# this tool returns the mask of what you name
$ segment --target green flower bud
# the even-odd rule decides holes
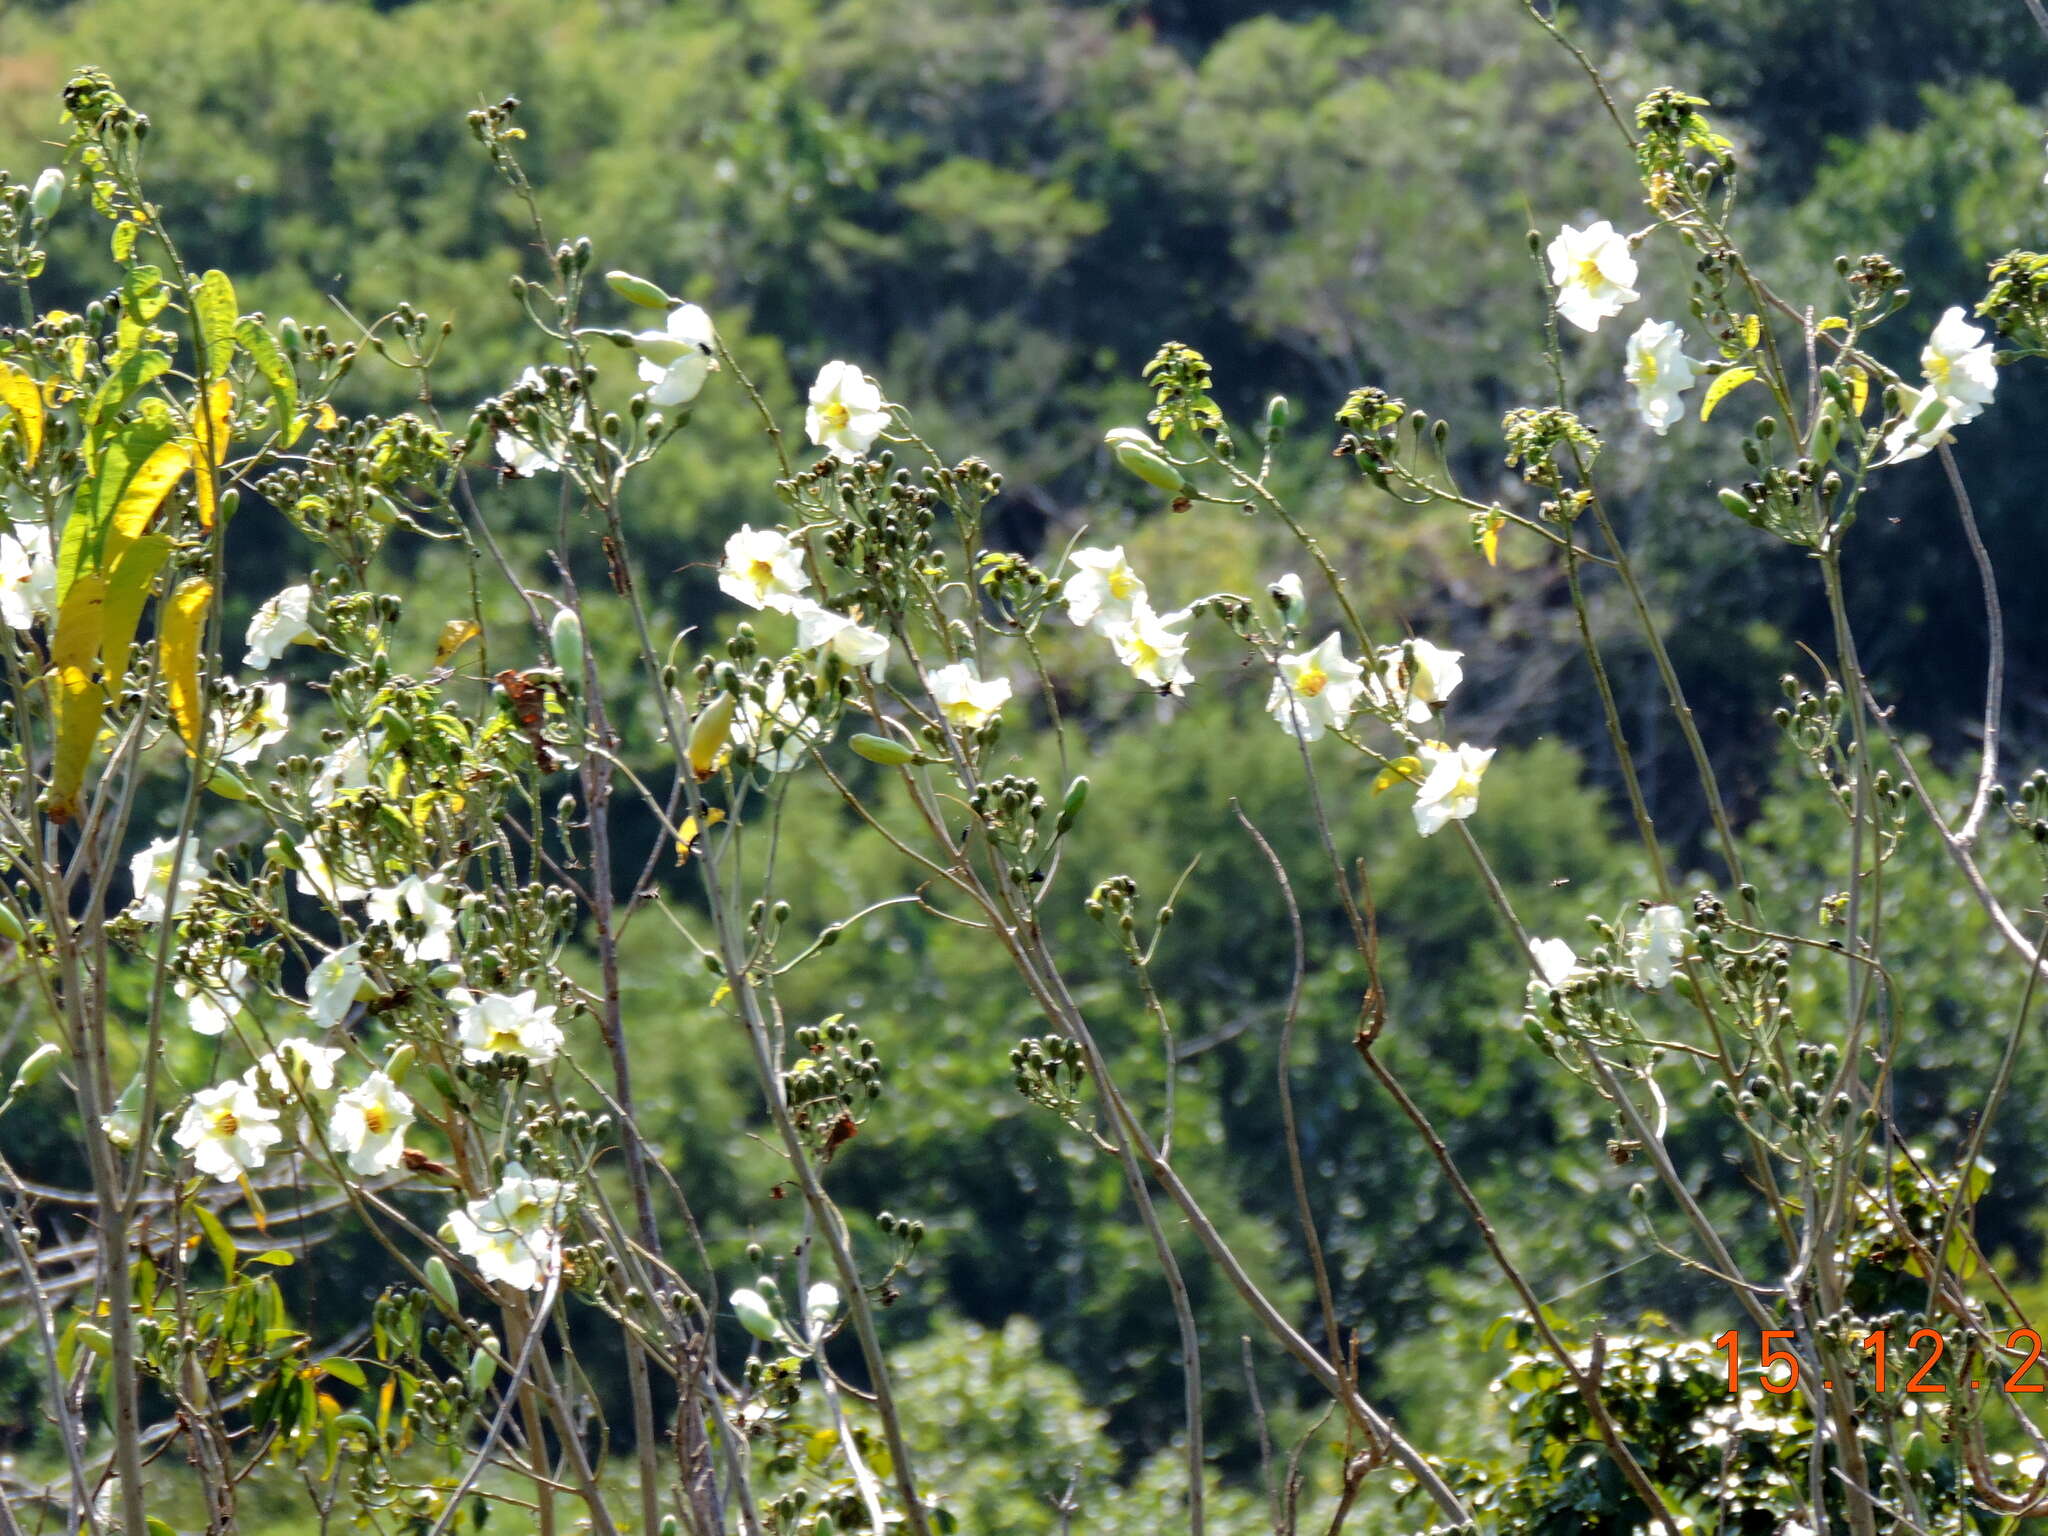
[[[401,1083],[412,1065],[415,1055],[415,1046],[410,1042],[403,1042],[390,1055],[384,1069],[386,1075],[395,1084]]]
[[[488,1349],[479,1348],[471,1357],[466,1373],[466,1384],[471,1397],[480,1400],[494,1378],[497,1370],[497,1360]]]
[[[613,292],[630,303],[653,310],[668,310],[678,303],[657,285],[634,274],[620,270],[613,270],[606,273],[606,282]]]
[[[1812,444],[1812,457],[1817,464],[1824,466],[1833,459],[1839,440],[1842,422],[1831,404],[1823,407],[1814,430]]]
[[[0,905],[0,937],[17,944],[26,943],[27,933],[10,909]]]
[[[23,1062],[17,1070],[10,1091],[10,1097],[34,1087],[45,1076],[63,1053],[61,1047],[51,1042],[45,1042],[37,1047]]]
[[[1749,520],[1753,515],[1753,511],[1747,499],[1739,491],[1724,487],[1718,493],[1719,500],[1724,509],[1745,520]]]
[[[1069,786],[1056,822],[1055,835],[1063,835],[1074,825],[1086,802],[1090,786],[1088,778],[1084,775],[1075,778]]]
[[[565,608],[558,610],[550,625],[550,648],[557,666],[572,684],[580,684],[584,674],[584,641],[582,625],[575,611]]]
[[[213,793],[231,801],[247,801],[251,796],[251,791],[247,783],[232,769],[224,765],[217,765],[207,782],[206,788]]]
[[[781,1325],[763,1297],[754,1290],[741,1289],[733,1292],[730,1301],[734,1312],[742,1326],[754,1337],[765,1342],[778,1342],[783,1336]]]
[[[445,1312],[451,1316],[460,1316],[457,1294],[452,1276],[446,1264],[439,1256],[435,1255],[428,1258],[423,1268],[428,1287]]]
[[[34,221],[39,224],[47,223],[59,208],[66,188],[66,175],[60,168],[52,167],[43,171],[35,183],[30,197],[30,209]]]
[[[922,754],[898,741],[867,733],[857,733],[850,738],[849,745],[856,754],[869,761],[888,766],[898,766],[924,761]]]
[[[1157,488],[1177,494],[1184,494],[1189,488],[1185,477],[1178,468],[1165,458],[1155,441],[1139,428],[1115,428],[1105,436],[1105,442],[1111,449],[1119,464],[1138,478]]]

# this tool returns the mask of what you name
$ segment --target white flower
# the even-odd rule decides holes
[[[718,579],[722,592],[751,608],[787,611],[796,597],[811,584],[804,569],[801,547],[775,528],[756,530],[745,524],[727,539]]]
[[[222,758],[223,762],[240,764],[253,761],[266,749],[284,738],[289,728],[286,684],[280,681],[259,686],[242,699],[234,713],[218,723],[217,730],[223,743]]]
[[[1064,582],[1063,592],[1070,620],[1076,625],[1093,628],[1106,636],[1129,624],[1137,606],[1147,600],[1146,586],[1129,564],[1121,546],[1109,548],[1083,548],[1075,550],[1070,557],[1075,570]]]
[[[157,923],[180,914],[198,892],[205,874],[195,838],[187,837],[183,857],[174,873],[173,858],[178,842],[176,836],[156,840],[134,855],[129,866],[136,896],[128,914],[145,923]]]
[[[507,1164],[500,1186],[492,1193],[451,1213],[448,1222],[456,1246],[473,1260],[485,1278],[522,1290],[537,1289],[559,1258],[560,1238],[554,1222],[567,1192],[558,1180],[529,1178],[520,1164]]]
[[[649,387],[645,394],[652,405],[669,408],[693,402],[711,372],[717,370],[715,332],[709,315],[698,305],[684,304],[670,312],[664,330],[636,332],[633,342],[640,355],[638,374]]]
[[[275,1050],[260,1057],[246,1076],[253,1086],[266,1087],[277,1096],[289,1098],[302,1093],[330,1091],[334,1086],[336,1064],[344,1054],[341,1048],[322,1046],[304,1037],[294,1037],[280,1042]]]
[[[173,985],[176,995],[186,1001],[188,1025],[196,1033],[208,1036],[219,1036],[246,1006],[248,969],[242,961],[230,957],[223,960],[217,974],[203,978],[178,978]]]
[[[310,626],[311,590],[308,585],[300,584],[284,589],[263,603],[256,612],[247,630],[245,665],[262,669],[279,659],[290,646],[297,643],[314,643],[318,637]]]
[[[891,644],[887,636],[846,616],[807,599],[797,598],[790,601],[787,609],[797,621],[797,644],[800,649],[829,651],[849,670],[867,669],[875,680],[881,679]]]
[[[805,700],[791,690],[780,670],[769,678],[762,702],[742,695],[730,729],[733,743],[751,748],[756,763],[767,773],[785,773],[799,764],[811,746],[828,740],[830,732],[824,722],[813,719]],[[778,732],[782,733],[779,741],[770,739]]]
[[[307,1010],[312,1021],[325,1030],[338,1025],[347,1014],[366,978],[361,962],[361,945],[358,941],[331,952],[310,972],[307,981]]]
[[[1681,328],[1674,323],[1646,320],[1630,338],[1624,377],[1635,389],[1639,416],[1660,436],[1685,415],[1679,396],[1696,382],[1695,363],[1683,353],[1684,336]]]
[[[0,619],[16,630],[26,630],[55,616],[57,576],[48,529],[36,522],[19,522],[12,533],[0,534]]]
[[[310,839],[297,848],[299,864],[294,880],[301,893],[337,906],[344,902],[364,899],[372,889],[349,874],[338,872],[328,861],[315,842]]]
[[[515,994],[478,994],[457,987],[447,995],[456,1008],[458,1038],[466,1061],[486,1062],[496,1055],[522,1055],[538,1066],[556,1059],[564,1041],[563,1031],[554,1023],[555,1005],[537,1005],[537,993],[531,989]]]
[[[835,360],[823,365],[810,391],[806,422],[810,441],[848,462],[863,457],[891,420],[880,388],[851,363]]]
[[[1645,988],[1659,989],[1668,983],[1675,968],[1683,960],[1688,929],[1680,909],[1673,905],[1661,904],[1649,908],[1628,938],[1628,955],[1637,980]]]
[[[1985,329],[1968,324],[1964,308],[1951,306],[1937,324],[1921,354],[1922,371],[1930,391],[1945,402],[1957,426],[1973,420],[1991,401],[1997,385],[1995,347],[1985,339]]]
[[[1320,739],[1328,728],[1341,726],[1356,708],[1366,689],[1362,667],[1343,655],[1341,636],[1333,630],[1319,645],[1303,653],[1281,655],[1278,670],[1266,707],[1289,733],[1306,742]]]
[[[996,716],[1012,694],[1011,684],[1005,679],[981,679],[972,663],[961,662],[939,668],[930,674],[928,684],[932,698],[948,721],[957,729],[977,728]]]
[[[1600,220],[1581,231],[1567,224],[1547,248],[1552,280],[1557,289],[1556,308],[1562,318],[1590,333],[1597,330],[1601,320],[1617,315],[1624,306],[1640,297],[1631,285],[1636,280],[1637,266],[1626,237],[1615,230],[1607,220]]]
[[[1305,594],[1302,580],[1298,574],[1291,572],[1279,576],[1269,587],[1268,591],[1285,618],[1290,618],[1299,612],[1305,602]]]
[[[414,960],[443,961],[452,958],[452,942],[457,913],[444,897],[445,881],[441,876],[424,877],[414,874],[391,886],[370,892],[365,908],[371,918],[393,928],[407,957]],[[416,936],[407,931],[415,926],[419,930]]]
[[[1190,641],[1180,626],[1187,621],[1186,610],[1162,617],[1154,613],[1149,603],[1140,599],[1126,624],[1107,632],[1120,662],[1129,667],[1138,681],[1155,689],[1178,695],[1193,678],[1184,658]]]
[[[384,1071],[374,1071],[361,1084],[338,1095],[329,1120],[328,1133],[333,1149],[347,1156],[350,1169],[363,1176],[393,1171],[402,1161],[405,1135],[414,1121],[414,1103]]]
[[[1932,389],[1920,390],[1901,388],[1901,418],[1885,437],[1883,445],[1886,453],[1883,464],[1903,463],[1924,456],[1941,444],[1952,440],[1952,429],[1957,423],[1952,406]]]
[[[1431,836],[1450,821],[1468,819],[1478,808],[1480,782],[1495,751],[1462,744],[1454,748],[1440,743],[1425,743],[1418,754],[1427,773],[1419,787],[1412,812],[1420,835]]]
[[[308,785],[308,797],[313,806],[325,808],[343,794],[368,788],[370,759],[369,745],[362,737],[350,736],[326,751],[319,772]]]
[[[549,448],[533,443],[511,431],[500,431],[495,438],[496,451],[506,464],[508,472],[517,477],[530,477],[542,471],[555,472],[562,468],[561,458]],[[529,366],[522,372],[514,388],[526,385],[538,391],[546,386],[537,368]],[[572,419],[572,430],[588,430],[588,406],[587,401],[578,403]]]
[[[806,1317],[814,1333],[830,1322],[840,1306],[841,1296],[837,1287],[827,1282],[820,1281],[812,1284],[806,1291]]]
[[[1534,939],[1530,946],[1538,976],[1551,989],[1561,989],[1578,976],[1585,974],[1570,944],[1561,938]]]
[[[190,1153],[199,1171],[229,1184],[263,1165],[269,1149],[282,1140],[278,1111],[262,1104],[254,1087],[240,1079],[196,1092],[172,1138]]]
[[[1368,685],[1368,697],[1381,708],[1398,712],[1411,722],[1421,724],[1431,719],[1433,710],[1445,703],[1462,681],[1462,652],[1446,649],[1422,639],[1413,639],[1403,644],[1384,647],[1379,651],[1379,669]]]

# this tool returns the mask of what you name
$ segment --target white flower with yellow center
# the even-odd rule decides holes
[[[12,533],[0,534],[0,619],[16,630],[29,630],[38,622],[55,617],[57,576],[48,529],[37,522],[17,522]]]
[[[457,917],[455,907],[445,899],[446,883],[442,877],[410,875],[394,886],[371,891],[365,904],[369,917],[392,928],[401,948],[410,959],[421,961],[444,961],[452,958],[452,943]]]
[[[757,530],[746,524],[727,539],[718,578],[722,592],[751,608],[785,611],[811,583],[804,567],[801,547],[775,528]]]
[[[1684,331],[1674,323],[1646,320],[1629,339],[1624,377],[1635,389],[1638,413],[1643,421],[1661,437],[1673,423],[1684,418],[1685,408],[1679,397],[1696,383],[1696,364],[1683,353]]]
[[[489,1195],[451,1213],[447,1226],[455,1246],[472,1260],[485,1278],[523,1291],[538,1288],[559,1260],[560,1238],[557,1224],[569,1190],[557,1180],[529,1178],[520,1164],[507,1164],[499,1187]]]
[[[1139,601],[1124,625],[1107,631],[1119,660],[1130,669],[1137,680],[1149,687],[1178,696],[1194,676],[1184,661],[1190,640],[1180,627],[1189,617],[1184,610],[1162,617],[1153,612],[1149,602]]]
[[[697,397],[710,373],[717,370],[715,329],[706,311],[694,304],[682,304],[669,313],[664,329],[636,332],[633,343],[639,354],[638,374],[647,387],[646,396],[651,405],[666,408],[687,404]]]
[[[324,1030],[341,1024],[367,978],[361,962],[361,946],[358,941],[331,952],[312,969],[307,980],[307,1009],[310,1019]]]
[[[1684,958],[1688,932],[1684,916],[1678,907],[1666,903],[1649,907],[1629,936],[1627,950],[1638,983],[1649,989],[1660,989],[1669,982],[1674,971]]]
[[[1921,354],[1922,371],[1929,390],[1945,402],[1956,424],[1964,424],[1974,419],[1992,400],[1998,382],[1994,346],[1985,340],[1985,329],[1969,324],[1963,307],[1950,307],[1933,330]]]
[[[1632,287],[1639,271],[1627,238],[1602,219],[1581,230],[1567,224],[1547,248],[1552,281],[1557,290],[1556,309],[1562,318],[1586,331],[1596,332],[1602,320],[1613,316],[1640,296]]]
[[[200,890],[204,877],[204,867],[195,838],[186,838],[182,861],[175,858],[178,845],[177,837],[166,837],[153,842],[132,857],[129,869],[136,896],[127,914],[144,923],[156,923],[179,915]]]
[[[414,1103],[384,1071],[371,1073],[361,1084],[338,1095],[329,1120],[328,1133],[332,1148],[347,1157],[350,1170],[366,1176],[392,1171],[400,1165],[404,1151],[404,1139],[415,1118]]]
[[[1147,601],[1147,589],[1127,560],[1122,546],[1107,548],[1080,548],[1069,557],[1075,572],[1064,581],[1063,594],[1070,620],[1076,625],[1093,628],[1106,636],[1129,624],[1138,606]]]
[[[172,1138],[189,1153],[200,1172],[228,1184],[262,1167],[269,1149],[282,1140],[278,1111],[263,1104],[254,1087],[243,1080],[236,1080],[196,1092]]]
[[[862,458],[891,421],[880,387],[849,362],[834,359],[823,366],[810,389],[806,421],[809,440],[846,462]]]
[[[466,1060],[483,1063],[498,1055],[521,1056],[538,1065],[554,1061],[564,1042],[563,1031],[555,1024],[555,1005],[538,1005],[536,991],[529,989],[516,994],[476,994],[462,987],[450,990],[448,999],[456,1006],[457,1034]]]
[[[996,716],[1012,695],[1011,684],[1005,679],[981,679],[972,663],[960,662],[932,671],[928,680],[931,697],[949,723],[959,730],[976,729]]]
[[[1418,724],[1430,721],[1434,710],[1444,704],[1462,681],[1462,652],[1441,647],[1420,638],[1380,649],[1378,670],[1368,685],[1368,695],[1376,706]]]
[[[265,750],[283,739],[290,728],[286,684],[280,681],[261,685],[232,703],[216,728],[222,743],[222,760],[229,763],[244,764],[253,761]]]
[[[883,674],[890,647],[889,637],[851,618],[803,597],[789,602],[788,610],[797,622],[797,644],[800,649],[824,652],[834,655],[849,672],[864,669],[878,682]]]
[[[1478,809],[1481,781],[1496,749],[1482,749],[1464,743],[1456,747],[1434,742],[1422,745],[1417,751],[1425,775],[1418,789],[1412,812],[1420,835],[1431,836],[1450,821],[1467,819]]]
[[[1328,729],[1344,725],[1366,691],[1363,668],[1343,654],[1341,636],[1333,630],[1319,645],[1305,652],[1282,655],[1277,662],[1278,673],[1269,696],[1267,709],[1289,733],[1308,743],[1320,739]]]
[[[1590,974],[1580,963],[1570,944],[1562,938],[1533,939],[1530,948],[1537,974],[1541,981],[1551,989],[1562,989],[1579,978]]]
[[[259,1058],[247,1075],[252,1086],[265,1087],[281,1098],[294,1099],[301,1095],[332,1090],[336,1079],[336,1066],[344,1053],[340,1048],[323,1046],[303,1037],[293,1037],[280,1042],[274,1050]]]
[[[241,960],[229,957],[222,960],[216,973],[197,978],[180,977],[173,983],[176,995],[186,1001],[188,1025],[196,1033],[207,1036],[219,1036],[246,1007],[248,968]]]
[[[286,588],[264,602],[253,617],[247,631],[245,665],[262,669],[279,659],[292,644],[316,642],[317,636],[310,624],[311,590],[308,585],[300,584]]]

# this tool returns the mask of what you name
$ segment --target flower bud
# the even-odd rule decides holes
[[[17,944],[25,943],[27,936],[26,931],[9,908],[0,905],[0,937]]]
[[[857,733],[850,738],[849,745],[856,754],[869,761],[888,766],[899,766],[923,761],[922,755],[906,745],[895,740],[868,733]]]
[[[65,174],[60,168],[52,167],[43,171],[34,184],[30,200],[30,208],[34,221],[39,224],[47,223],[59,208],[66,188]]]
[[[1055,825],[1055,835],[1063,835],[1071,829],[1085,805],[1090,785],[1087,777],[1083,775],[1075,778],[1068,789]]]
[[[630,303],[654,310],[668,310],[677,303],[657,285],[634,274],[620,270],[613,270],[606,273],[606,282],[613,292]]]
[[[710,778],[715,771],[727,745],[737,706],[736,695],[721,691],[698,716],[691,730],[687,751],[693,773],[700,782]]]
[[[391,1054],[384,1068],[385,1075],[395,1084],[401,1084],[415,1057],[415,1047],[410,1041],[400,1044]]]
[[[557,611],[550,625],[550,648],[557,665],[570,682],[580,682],[584,672],[583,630],[580,619],[573,609],[563,608]]]
[[[1180,470],[1165,458],[1151,437],[1138,428],[1115,428],[1106,435],[1105,441],[1121,466],[1138,478],[1159,489],[1182,495],[1190,488]]]
[[[740,1323],[752,1336],[765,1342],[776,1342],[782,1338],[782,1328],[766,1301],[757,1291],[741,1288],[732,1293],[730,1300],[734,1312]]]
[[[56,1043],[46,1042],[39,1046],[25,1059],[17,1070],[9,1093],[11,1097],[34,1087],[48,1072],[62,1054],[61,1048]]]
[[[423,1268],[428,1287],[445,1312],[451,1316],[459,1316],[458,1298],[452,1276],[446,1264],[437,1254],[428,1258]]]

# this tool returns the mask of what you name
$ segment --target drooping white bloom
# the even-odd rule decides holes
[[[710,373],[717,370],[715,329],[706,311],[694,304],[684,304],[669,312],[665,329],[636,332],[633,342],[640,355],[638,374],[649,387],[646,392],[650,404],[665,408],[687,404],[696,399]]]
[[[262,670],[279,659],[292,644],[316,642],[317,637],[310,625],[311,586],[299,584],[284,589],[263,603],[256,612],[247,630],[245,664]]]
[[[186,838],[183,859],[173,866],[178,840],[175,836],[157,839],[132,857],[129,868],[136,895],[128,914],[145,923],[157,923],[180,914],[198,892],[205,876],[196,838]]]
[[[310,1019],[324,1030],[341,1024],[367,977],[361,963],[361,943],[355,942],[331,952],[310,971],[307,981],[307,1008]]]
[[[192,1156],[196,1168],[220,1182],[231,1183],[262,1166],[269,1150],[282,1139],[278,1111],[263,1104],[252,1084],[238,1079],[196,1092],[172,1138]]]
[[[977,728],[996,716],[1012,694],[1011,684],[1005,678],[982,680],[971,662],[949,664],[932,672],[928,680],[931,696],[948,721],[959,730]]]
[[[1413,814],[1419,833],[1427,838],[1451,821],[1469,818],[1478,808],[1481,781],[1496,749],[1481,749],[1464,743],[1454,748],[1441,743],[1426,743],[1417,751],[1426,775],[1418,788]]]
[[[797,621],[797,644],[800,649],[829,651],[849,670],[867,669],[872,677],[879,680],[883,672],[890,647],[889,637],[853,619],[808,599],[797,598],[790,601],[788,610]]]
[[[174,984],[174,993],[186,1002],[189,1027],[196,1033],[207,1036],[219,1036],[246,1006],[248,967],[238,959],[227,957],[221,961],[217,974],[199,978],[178,977]]]
[[[415,1118],[414,1103],[381,1069],[370,1074],[361,1084],[338,1095],[329,1120],[328,1133],[332,1148],[348,1157],[348,1166],[358,1174],[373,1175],[398,1168],[404,1152],[404,1138]]]
[[[362,737],[351,735],[326,751],[319,771],[308,786],[308,798],[315,807],[325,808],[343,794],[369,788],[370,747]]]
[[[1122,545],[1109,548],[1077,548],[1070,557],[1075,572],[1066,578],[1062,591],[1070,620],[1076,625],[1093,628],[1106,636],[1129,624],[1138,605],[1147,601],[1146,587],[1126,559]]]
[[[863,457],[891,420],[880,387],[849,362],[835,360],[823,365],[810,391],[806,423],[809,440],[847,462]]]
[[[489,1195],[452,1212],[448,1221],[456,1247],[473,1260],[485,1278],[522,1290],[538,1289],[559,1258],[560,1240],[557,1224],[567,1191],[559,1180],[530,1178],[519,1163],[507,1164],[499,1187]]]
[[[1533,939],[1530,946],[1538,976],[1548,986],[1556,990],[1565,986],[1583,970],[1570,944],[1562,938]]]
[[[1194,676],[1184,661],[1190,640],[1181,627],[1189,616],[1184,610],[1163,617],[1154,613],[1148,601],[1139,600],[1126,623],[1107,632],[1120,662],[1130,668],[1135,678],[1148,687],[1178,695]]]
[[[1289,733],[1306,742],[1320,739],[1328,728],[1343,726],[1366,691],[1363,668],[1343,654],[1341,636],[1333,630],[1320,644],[1305,652],[1282,655],[1277,662],[1279,674],[1270,691],[1267,709]]]
[[[1674,323],[1646,320],[1630,338],[1624,377],[1635,389],[1638,413],[1645,424],[1661,436],[1685,414],[1680,396],[1696,382],[1695,364],[1683,351],[1684,337],[1682,329]]]
[[[452,958],[452,941],[457,918],[456,909],[445,898],[446,881],[440,875],[425,877],[414,874],[392,886],[370,891],[365,908],[371,918],[392,928],[404,953],[412,960],[443,961]]]
[[[55,617],[57,576],[48,529],[38,522],[17,522],[12,533],[0,534],[0,620],[18,631],[32,628],[39,621]]]
[[[775,528],[757,530],[746,524],[727,539],[718,578],[722,592],[751,608],[788,611],[793,600],[810,585],[799,545]]]
[[[763,701],[742,695],[731,725],[732,743],[750,748],[756,764],[766,773],[782,773],[798,766],[811,746],[825,742],[830,737],[826,723],[813,717],[804,699],[792,691],[780,670],[768,680]]]
[[[1441,647],[1419,638],[1380,649],[1378,670],[1368,683],[1368,695],[1378,707],[1396,712],[1412,723],[1426,723],[1462,682],[1462,652]]]
[[[1627,237],[1616,231],[1608,220],[1600,220],[1581,230],[1567,224],[1547,248],[1552,280],[1557,289],[1556,307],[1559,316],[1588,332],[1596,331],[1601,321],[1615,315],[1640,296],[1632,287],[1638,271]]]
[[[322,900],[336,906],[349,901],[361,900],[372,893],[370,886],[356,879],[353,872],[345,873],[336,870],[314,841],[309,840],[299,846],[297,852],[299,867],[295,875],[295,883],[302,894]]]
[[[1957,425],[1973,420],[1991,402],[1998,381],[1994,345],[1985,340],[1985,329],[1969,324],[1963,307],[1949,307],[1931,333],[1920,357],[1928,388],[1946,403]]]
[[[260,685],[233,707],[234,711],[217,726],[223,743],[222,760],[229,763],[243,764],[255,760],[264,750],[282,740],[289,730],[286,684],[280,681]]]
[[[495,448],[510,474],[523,478],[542,472],[556,472],[562,468],[561,459],[551,448],[531,441],[512,431],[499,431],[495,438]],[[524,386],[537,390],[545,388],[539,369],[529,366],[521,374],[515,387]],[[588,430],[588,401],[578,403],[572,419],[572,430]]]
[[[305,1093],[330,1091],[334,1086],[336,1065],[344,1053],[340,1048],[323,1046],[303,1037],[293,1037],[280,1042],[275,1049],[259,1058],[247,1075],[252,1085],[267,1088],[279,1097],[292,1098]]]
[[[1646,988],[1659,989],[1668,983],[1676,967],[1684,958],[1687,935],[1686,923],[1679,908],[1668,903],[1649,907],[1628,938],[1628,954],[1637,981]]]
[[[563,1031],[554,1023],[555,1005],[537,1005],[537,993],[531,989],[515,994],[488,993],[479,995],[464,988],[454,988],[447,995],[456,1008],[458,1038],[466,1060],[484,1063],[496,1055],[522,1055],[538,1066],[556,1059],[564,1041]]]

